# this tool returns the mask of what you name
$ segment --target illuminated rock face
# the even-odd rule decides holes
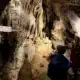
[[[80,27],[80,18],[77,16],[78,15],[73,12],[69,12],[69,15],[68,15],[72,28],[75,33],[76,36],[80,37],[80,30],[79,32],[80,28],[79,25]]]
[[[64,41],[65,34],[64,36],[65,27],[62,21],[55,21],[53,25],[54,29],[52,29],[52,42],[55,48],[56,48],[57,45],[64,45],[65,44]]]
[[[7,59],[7,62],[6,60],[4,65],[0,65],[3,66],[3,70],[2,71],[6,74],[0,79],[11,80],[17,80],[18,78],[18,74],[24,62],[25,56],[26,55],[28,55],[28,61],[31,62],[33,57],[35,53],[35,47],[34,42],[36,35],[38,32],[36,32],[37,29],[39,32],[39,33],[39,35],[41,35],[40,33],[42,33],[41,31],[42,31],[42,27],[41,29],[40,28],[37,27],[40,26],[36,24],[42,24],[42,26],[40,27],[44,26],[43,25],[41,21],[43,21],[42,18],[42,11],[41,13],[42,9],[41,11],[42,7],[42,3],[41,0],[39,0],[36,4],[36,0],[33,1],[33,2],[25,0],[13,0],[9,1],[9,3],[5,8],[3,12],[0,17],[0,22],[1,20],[0,24],[4,26],[4,22],[5,24],[7,26],[11,26],[12,28],[16,30],[16,32],[12,33],[3,33],[3,38],[7,37],[6,38],[5,40],[7,40],[3,42],[7,44],[3,44],[5,45],[9,45],[9,49],[11,45],[11,52],[8,53],[10,53],[9,55],[9,59]],[[4,52],[4,55],[2,56],[5,56],[7,50],[2,52]],[[40,16],[40,18],[39,19],[42,19],[40,20],[38,20],[38,17]],[[5,23],[5,19],[8,21]],[[38,15],[36,18],[36,14]],[[4,59],[7,57],[2,58]],[[41,30],[39,31],[39,28]],[[24,47],[27,46],[26,48]],[[38,10],[37,8],[38,6]],[[15,42],[16,40],[16,44]],[[4,47],[6,48],[8,47]],[[11,53],[11,57],[10,55]],[[6,69],[6,73],[5,71]]]
[[[41,77],[45,77],[42,79],[46,80],[47,76],[48,62],[49,64],[48,58],[51,53],[52,53],[53,49],[52,48],[52,44],[50,40],[46,37],[47,38],[39,39],[41,38],[37,38],[35,46],[36,48],[36,52],[33,59],[31,63],[32,65],[31,64],[32,72],[32,76],[33,74],[32,79],[35,80],[41,80]]]

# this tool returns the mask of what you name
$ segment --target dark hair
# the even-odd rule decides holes
[[[61,45],[58,45],[57,48],[59,54],[64,54],[65,50],[66,52],[66,47]]]
[[[59,45],[57,46],[58,54],[64,54],[64,53],[66,50],[66,46]],[[52,53],[48,56],[47,61],[50,61],[54,55],[54,54],[53,55]]]

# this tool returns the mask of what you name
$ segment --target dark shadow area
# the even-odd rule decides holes
[[[16,32],[12,32],[10,33],[2,33],[3,37],[3,40],[1,44],[0,42],[0,53],[2,60],[3,65],[2,68],[8,61],[12,62],[14,58],[14,54],[17,43],[17,37],[16,39],[17,35]]]
[[[5,16],[3,20],[2,18],[2,24],[5,26],[7,26],[8,22],[8,20],[6,16]]]
[[[70,4],[69,9],[73,11],[80,17],[80,5],[73,5],[75,6],[71,5]]]
[[[7,5],[8,5],[10,0],[0,0],[0,16],[2,12],[6,6]]]
[[[60,19],[56,14],[54,11],[53,5],[51,4],[47,5],[45,2],[45,0],[43,0],[42,6],[43,8],[43,13],[45,13],[46,21],[45,20],[46,24],[44,29],[43,27],[43,32],[45,32],[47,37],[49,37],[50,40],[52,36],[51,34],[51,30],[54,29],[55,26],[53,26],[54,21],[56,20],[60,20]],[[52,6],[49,6],[50,5]]]
[[[47,37],[49,37],[50,40],[51,36],[51,31],[53,24],[53,18],[54,16],[53,9],[51,8],[48,10],[49,7],[45,4],[44,0],[43,0],[43,4],[42,5],[44,13],[44,14],[46,18],[45,23],[46,21],[45,28],[43,28],[43,32],[45,32]],[[50,13],[49,14],[49,12],[50,12]]]

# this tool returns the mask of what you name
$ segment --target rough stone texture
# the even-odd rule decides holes
[[[9,45],[15,44],[14,47],[15,45],[15,48],[12,54],[12,52],[9,53],[13,56],[11,56],[9,55],[12,60],[9,59],[9,60],[5,62],[7,64],[4,64],[2,72],[4,73],[3,78],[0,79],[4,80],[5,75],[6,76],[5,80],[17,80],[18,78],[18,74],[23,64],[25,58],[23,57],[25,56],[24,47],[27,41],[27,38],[31,39],[35,38],[35,28],[36,30],[35,25],[35,15],[34,17],[33,12],[28,13],[28,10],[23,9],[22,4],[20,0],[11,0],[8,5],[7,5],[5,9],[1,15],[0,17],[1,25],[4,25],[3,19],[4,21],[6,18],[6,22],[7,21],[5,25],[11,26],[17,31],[13,33],[16,33],[16,35],[7,33],[5,33],[7,34],[3,33],[4,36],[2,37],[5,38],[5,37],[9,39],[5,39],[7,40],[6,43],[8,42],[8,44],[6,44],[6,45],[10,44]],[[16,44],[15,43],[15,40],[13,39],[17,39],[17,43]],[[3,56],[7,56],[5,54],[5,51]],[[11,37],[11,35],[15,36],[13,37]],[[10,36],[7,36],[8,35]],[[13,48],[12,49],[13,51]]]
[[[32,67],[32,74],[33,76],[32,77],[33,80],[40,80],[42,76],[44,77],[44,79],[47,78],[47,69],[48,69],[48,63],[50,62],[47,59],[49,55],[51,54],[51,52],[54,51],[52,50],[52,44],[51,41],[47,37],[42,39],[39,38],[37,38],[37,40],[36,40],[36,45],[35,45],[36,46],[36,52],[35,55],[31,63],[33,64],[31,66]],[[43,74],[43,75],[40,74]],[[41,75],[41,76],[40,75]],[[44,76],[45,76],[45,77]]]
[[[52,42],[55,48],[58,46],[56,45],[64,45],[65,44],[64,41],[65,37],[64,33],[65,29],[65,26],[61,20],[59,21],[55,21],[53,27],[55,28],[53,29],[52,30]]]
[[[63,8],[61,6],[62,2],[63,3],[69,2],[69,0],[46,0],[48,1],[42,0],[10,0],[6,6],[4,8],[3,12],[0,13],[0,25],[8,26],[12,26],[12,28],[16,30],[16,32],[6,33],[0,33],[1,37],[2,37],[0,41],[1,41],[0,46],[1,50],[0,51],[1,52],[0,57],[0,77],[1,80],[17,80],[17,79],[21,80],[25,80],[26,74],[28,77],[27,72],[28,68],[30,72],[29,73],[33,80],[41,80],[41,79],[45,80],[49,79],[47,77],[47,69],[48,63],[49,63],[47,59],[49,55],[50,55],[53,50],[52,49],[52,42],[55,48],[58,44],[64,44],[64,32],[65,28],[64,21],[64,17],[60,14],[62,14],[61,10],[58,10],[62,8],[63,13],[64,12]],[[43,13],[45,11],[46,21],[45,19],[45,24],[44,26],[43,19],[44,21],[43,16],[44,18]],[[46,26],[47,31],[43,32],[43,28],[45,28]],[[58,3],[57,5],[53,5],[54,3]],[[67,9],[68,8],[64,6],[64,8],[65,8]],[[61,18],[62,22],[60,21]],[[79,1],[77,0],[76,0],[77,2]],[[49,34],[49,35],[46,34],[50,33]],[[55,23],[54,25],[52,24]],[[43,5],[43,9],[42,6]],[[43,10],[44,7],[44,11]],[[55,16],[54,14],[55,12]],[[59,20],[57,20],[58,18]],[[56,23],[55,21],[56,19]],[[5,51],[4,49],[5,47]],[[43,1],[43,4],[42,3]]]

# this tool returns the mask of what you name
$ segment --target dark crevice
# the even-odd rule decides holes
[[[17,39],[16,41],[17,37],[16,39],[16,33],[8,33],[10,34],[6,33],[2,33],[4,39],[2,43],[0,43],[0,55],[2,56],[3,66],[9,61],[13,62],[11,61],[13,61],[15,49],[17,44]]]
[[[0,16],[2,12],[9,3],[10,0],[0,0]]]
[[[8,22],[7,18],[6,17],[2,20],[2,24],[5,26],[7,26]]]

